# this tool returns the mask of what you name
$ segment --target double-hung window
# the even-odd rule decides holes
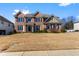
[[[23,18],[21,16],[19,19],[18,17],[18,22],[23,22]]]
[[[23,30],[23,26],[21,25],[19,25],[18,28],[18,30]]]
[[[31,22],[31,18],[29,16],[27,19],[26,17],[26,22]]]
[[[40,18],[35,18],[35,22],[40,22]]]

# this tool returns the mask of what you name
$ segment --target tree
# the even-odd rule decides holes
[[[71,21],[72,19],[73,22],[77,19],[73,16],[68,16],[67,19],[67,21]]]
[[[73,21],[71,20],[69,21],[65,24],[65,29],[69,29],[67,30],[73,29]]]
[[[68,30],[73,29],[73,24],[76,19],[74,16],[69,16],[66,18],[61,19],[64,21],[63,24],[62,28]]]

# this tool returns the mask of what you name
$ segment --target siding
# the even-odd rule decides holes
[[[79,23],[74,23],[74,30],[79,30]]]
[[[5,30],[7,35],[8,34],[10,33],[8,32],[13,32],[14,28],[13,29],[13,25],[14,24],[10,23],[3,21],[3,25],[2,22],[1,24],[2,20],[0,20],[0,30]],[[7,25],[10,24],[10,26]]]

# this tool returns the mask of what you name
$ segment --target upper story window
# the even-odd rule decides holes
[[[10,27],[10,24],[7,25]]]
[[[23,26],[21,25],[19,25],[18,28],[18,30],[23,30]]]
[[[40,22],[40,18],[35,18],[35,22]]]
[[[22,18],[18,18],[18,22],[23,22],[23,18],[21,17]]]
[[[29,16],[27,19],[26,17],[26,22],[31,22],[31,18]]]

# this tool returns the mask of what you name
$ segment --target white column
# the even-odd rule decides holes
[[[53,30],[53,26],[52,24],[52,28]]]
[[[23,25],[23,32],[26,32],[26,27],[27,26]]]
[[[34,32],[34,27],[32,25],[32,32]]]
[[[59,31],[61,31],[61,25],[59,25]]]

